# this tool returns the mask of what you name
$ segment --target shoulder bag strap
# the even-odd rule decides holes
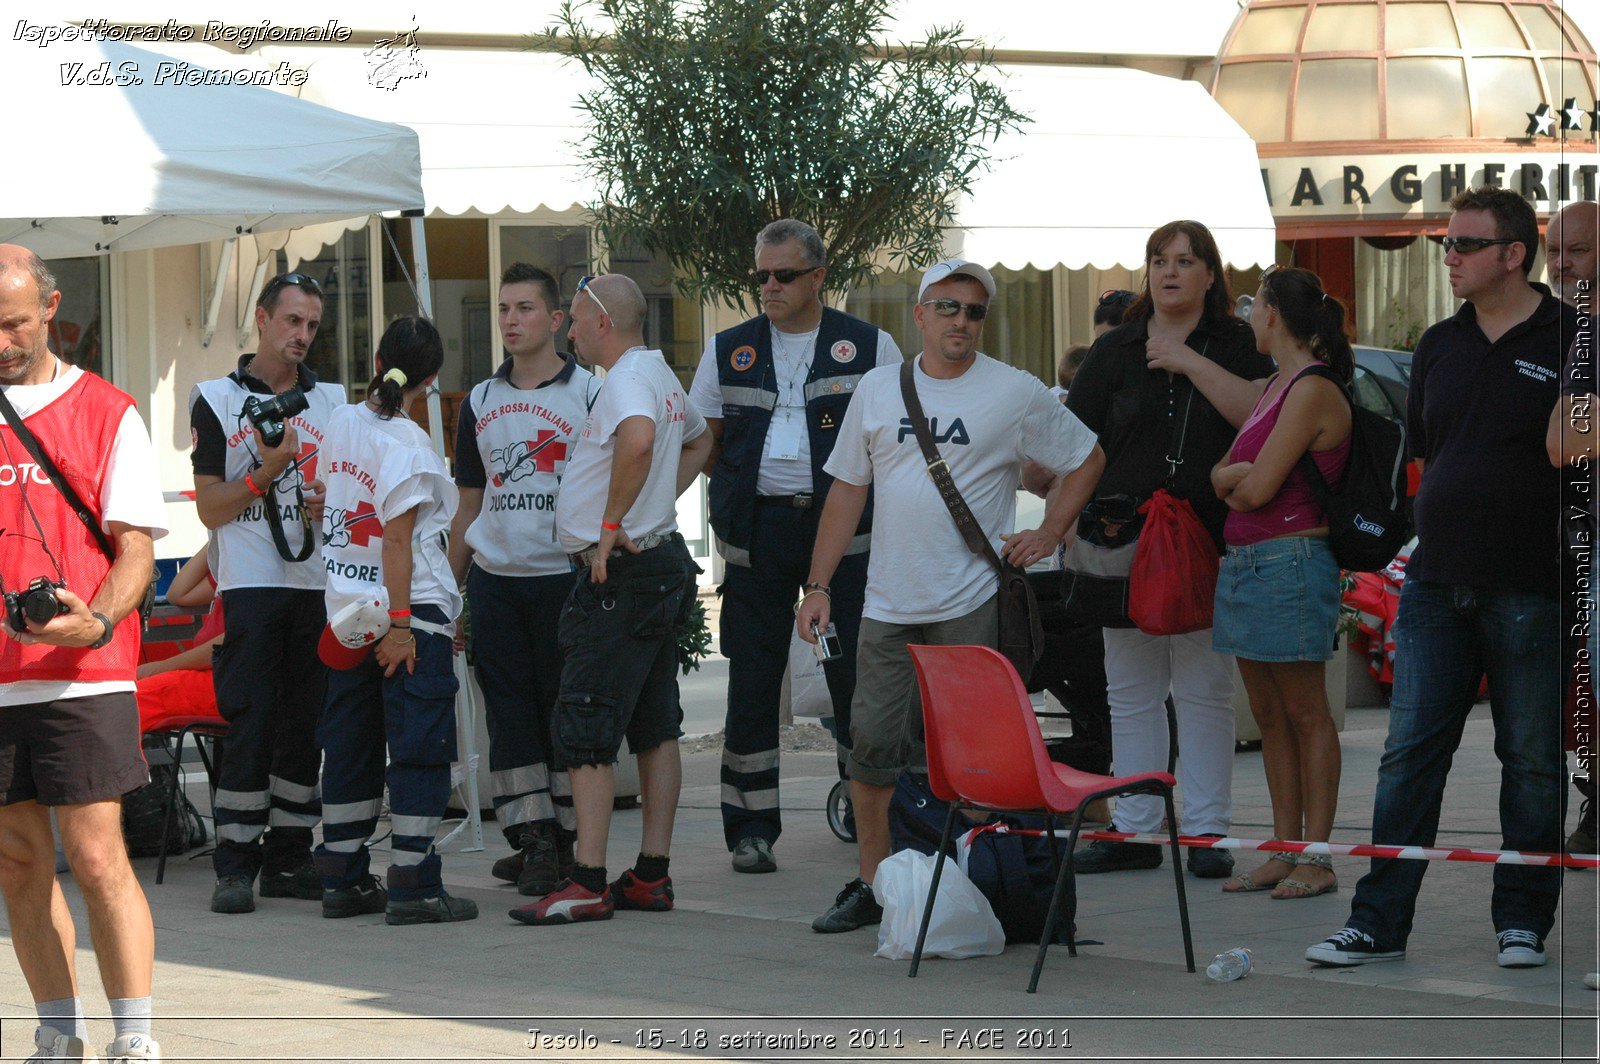
[[[1296,467],[1302,474],[1325,513],[1329,510],[1333,502],[1333,489],[1321,472],[1311,452],[1307,450],[1299,459]],[[1284,394],[1303,376],[1309,375],[1325,377],[1336,384],[1351,408],[1352,418],[1351,434],[1353,439],[1355,428],[1355,408],[1351,395],[1329,366],[1318,363],[1314,363],[1295,376],[1285,387]]]
[[[999,572],[1003,570],[1002,562],[963,499],[951,476],[947,463],[938,453],[914,384],[915,355],[901,364],[900,377],[901,391],[912,425],[916,439],[924,457],[927,469],[951,515],[964,542],[971,552],[984,558]]]
[[[99,548],[109,560],[115,561],[115,551],[108,537],[75,489],[66,480],[56,464],[42,448],[34,434],[27,427],[2,389],[0,389],[0,410],[23,445],[92,534]]]

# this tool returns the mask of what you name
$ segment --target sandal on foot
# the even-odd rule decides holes
[[[1251,871],[1232,877],[1224,883],[1221,889],[1226,893],[1246,893],[1272,890],[1291,875],[1297,862],[1296,855],[1292,853],[1273,853],[1266,862]],[[1255,872],[1265,868],[1274,861],[1289,865],[1290,872],[1280,879],[1270,883],[1259,883],[1253,877]]]
[[[1336,877],[1332,877],[1332,862],[1330,854],[1299,854],[1297,865],[1322,868],[1330,872],[1330,880],[1318,887],[1290,875],[1279,881],[1272,894],[1274,900],[1297,900],[1321,896],[1325,894],[1337,892],[1338,884]]]

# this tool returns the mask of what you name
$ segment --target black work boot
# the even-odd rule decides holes
[[[523,850],[523,866],[517,881],[518,892],[524,896],[541,897],[554,891],[561,881],[557,841],[555,828],[548,824],[530,825],[530,830],[522,836]]]

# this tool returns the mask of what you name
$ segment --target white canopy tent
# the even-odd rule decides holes
[[[410,129],[341,112],[255,84],[193,84],[180,81],[186,61],[112,41],[57,39],[44,45],[9,35],[0,40],[0,89],[45,130],[92,131],[93,150],[76,169],[41,153],[5,171],[0,242],[20,244],[49,259],[223,241],[249,235],[334,223],[384,212],[414,212],[419,264],[419,299],[426,314],[431,307],[420,213],[424,208],[417,135]],[[464,785],[471,846],[483,848],[477,789],[474,707],[468,695],[457,723],[462,763],[452,775]],[[236,72],[245,78],[264,69],[261,63],[207,48],[201,54],[190,48],[184,54],[205,56],[187,66]],[[429,396],[435,446],[443,454],[437,394]]]
[[[1225,261],[1241,267],[1272,262],[1275,231],[1253,142],[1200,85],[1125,67],[1003,66],[1000,72],[1013,104],[1034,120],[993,147],[994,165],[960,206],[950,248],[987,265],[1140,268],[1145,238],[1154,227],[1176,218],[1197,217],[1215,232]],[[366,82],[362,54],[352,49],[318,49],[303,97],[415,128],[421,141],[424,186],[430,207],[447,213],[566,212],[598,196],[573,147],[586,133],[577,97],[593,83],[581,68],[549,52],[428,49],[427,78],[387,92]]]
[[[186,85],[161,82],[162,64],[180,62],[154,52],[114,42],[56,41],[44,47],[6,35],[0,41],[0,82],[17,115],[34,115],[40,148],[53,133],[57,147],[76,134],[90,147],[80,153],[38,151],[26,164],[8,166],[0,209],[0,241],[24,244],[47,258],[200,243],[381,212],[423,208],[417,137],[410,129],[346,114],[255,85]],[[260,65],[215,51],[216,60],[247,72]],[[130,80],[124,84],[78,84],[101,73]]]
[[[1274,262],[1275,225],[1266,196],[1254,142],[1199,84],[1121,67],[1010,67],[1003,68],[1010,103],[1033,120],[1020,131],[1004,136],[993,148],[994,166],[976,179],[971,195],[958,207],[957,248],[968,259],[1011,267],[1142,267],[1145,241],[1152,229],[1177,218],[1203,221],[1216,237],[1223,261],[1242,268]]]

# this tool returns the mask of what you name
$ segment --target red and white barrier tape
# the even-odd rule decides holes
[[[1600,868],[1600,854],[1557,854],[1480,849],[1309,842],[1286,840],[1257,840],[1223,837],[1179,835],[1178,842],[1181,847],[1296,853],[1326,854],[1336,856],[1389,858],[1434,861],[1453,861],[1549,867]],[[1087,840],[1131,842],[1167,846],[1170,841],[1169,836],[1157,834],[1099,831],[1082,831],[1079,838]],[[1014,830],[997,825],[981,827],[975,831],[991,830],[1021,834],[1044,834],[1036,831]],[[1067,831],[1057,831],[1058,837],[1066,837]]]

